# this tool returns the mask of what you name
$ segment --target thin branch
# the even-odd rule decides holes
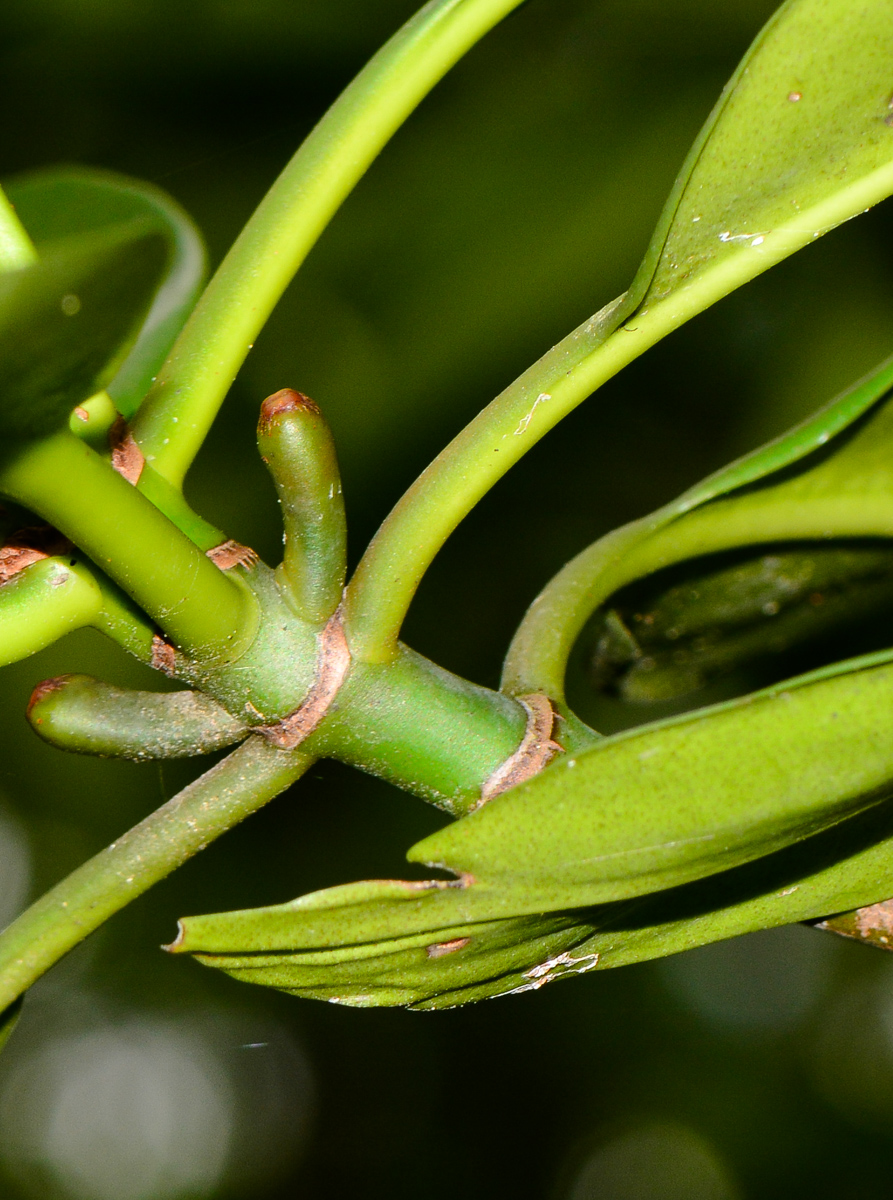
[[[299,751],[283,752],[268,745],[262,738],[254,736],[137,826],[56,885],[0,934],[0,1011],[4,1010],[48,969],[113,915],[227,831],[287,788],[311,766],[314,757]]]

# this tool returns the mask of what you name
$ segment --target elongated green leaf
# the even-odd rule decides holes
[[[764,863],[794,841],[824,847],[823,868],[852,853],[843,835],[838,856],[815,836],[862,812],[877,811],[893,793],[893,743],[889,700],[893,686],[892,654],[817,672],[785,687],[603,741],[584,754],[559,759],[534,779],[490,801],[483,808],[412,847],[407,857],[446,867],[460,877],[454,882],[375,882],[330,889],[279,907],[186,920],[174,949],[227,957],[226,969],[281,969],[280,954],[345,947],[333,957],[307,961],[314,967],[363,957],[357,946],[410,936],[422,940],[390,949],[409,952],[471,936],[466,927],[496,920],[543,916],[653,894],[712,879],[720,890],[729,871],[759,860]],[[878,872],[869,878],[857,874],[854,891],[845,892],[846,875],[834,877],[834,899],[827,889],[811,898],[809,915],[869,902],[889,890],[893,868]],[[513,942],[556,930],[535,925],[513,927]],[[255,956],[274,955],[268,963]]]
[[[349,885],[306,896],[290,904],[265,909],[184,919],[174,951],[196,954],[200,961],[244,981],[278,988],[297,995],[360,1006],[398,1004],[426,1008],[444,1008],[494,996],[535,990],[558,979],[660,957],[758,929],[817,918],[844,908],[865,906],[893,893],[893,805],[886,802],[824,833],[734,870],[668,891],[615,904],[512,919],[488,920],[483,908],[478,921],[463,920],[468,889],[383,881]]]
[[[140,325],[163,270],[164,246],[161,237],[142,219],[110,227],[99,234],[79,237],[48,250],[37,265],[0,276],[0,435],[8,448],[11,441],[44,437],[67,425],[71,408],[106,385]]]
[[[893,691],[893,665],[847,670],[818,680],[812,677],[739,701],[604,740],[586,752],[561,758],[534,779],[494,799],[478,811],[411,848],[409,859],[437,864],[516,893],[533,892],[551,908],[564,904],[591,904],[664,889],[755,859],[817,832],[893,793],[893,719],[886,710]]]
[[[206,268],[205,253],[201,236],[185,211],[160,189],[116,173],[92,169],[65,167],[39,171],[14,178],[7,183],[6,192],[39,251],[62,239],[99,234],[122,223],[140,219],[163,238],[166,247],[164,272],[160,284],[133,346],[108,385],[118,409],[130,418],[148,389],[200,294]]]
[[[647,703],[685,695],[743,665],[771,659],[805,643],[887,613],[893,603],[893,544],[856,541],[827,545],[822,542],[763,548],[755,557],[753,551],[700,559],[625,588],[595,623],[589,676],[598,691],[620,694],[626,702]]]
[[[722,111],[700,149],[680,197],[643,308],[692,283],[706,270],[738,272],[740,259],[774,258],[778,249],[799,246],[885,195],[893,184],[893,129],[889,70],[893,44],[893,10],[887,0],[789,0],[764,28],[722,101]]]
[[[893,133],[888,72],[893,43],[893,13],[887,0],[787,0],[764,26],[735,72],[695,142],[667,202],[637,276],[627,294],[595,317],[586,329],[599,342],[633,315],[671,328],[848,219],[887,197],[893,190]]]
[[[454,1003],[462,1003],[515,989],[522,990],[537,976],[524,973],[558,960],[553,979],[564,969],[584,971],[597,965],[597,955],[577,955],[577,947],[595,933],[595,926],[576,913],[462,924],[372,941],[363,940],[364,919],[380,907],[380,901],[370,895],[366,906],[356,896],[344,897],[345,910],[337,911],[340,929],[350,919],[349,944],[324,950],[301,950],[309,913],[295,913],[289,935],[296,950],[277,953],[237,953],[221,955],[197,953],[203,964],[221,969],[241,981],[273,987],[299,995],[353,1006],[416,1005],[446,995]],[[188,918],[184,943],[175,945],[176,951],[200,948],[207,921],[219,918]],[[330,910],[317,916],[318,928],[327,929]],[[408,914],[397,912],[393,915],[405,923]],[[544,969],[539,976],[545,984],[549,971]],[[371,885],[355,885],[355,891],[369,889]]]

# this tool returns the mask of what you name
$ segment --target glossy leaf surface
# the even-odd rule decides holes
[[[727,87],[691,153],[651,248],[660,252],[639,309],[647,308],[697,281],[706,270],[737,276],[743,258],[754,264],[743,269],[750,275],[815,237],[889,193],[893,180],[893,132],[890,102],[889,63],[893,45],[893,10],[887,0],[788,0],[764,27]]]
[[[513,992],[534,990],[565,976],[661,957],[755,930],[820,917],[834,910],[871,904],[893,890],[893,808],[888,801],[820,835],[736,869],[682,887],[625,902],[511,919],[487,920],[484,905],[476,922],[465,919],[469,889],[384,881],[354,884],[315,893],[278,907],[184,919],[175,949],[244,981],[282,989],[298,995],[358,1006],[399,1004],[429,1008],[443,1008]]]
[[[0,276],[0,435],[5,443],[45,437],[67,425],[71,408],[103,387],[114,374],[123,352],[136,334],[164,269],[164,241],[142,219],[112,226],[100,235],[85,236],[54,246],[35,266]]]
[[[198,298],[206,271],[205,250],[200,234],[184,210],[160,189],[116,173],[84,168],[52,168],[13,178],[5,188],[39,252],[61,239],[100,235],[106,230],[133,220],[145,221],[165,242],[165,267],[160,284],[134,344],[108,386],[118,409],[130,418],[147,391]]]

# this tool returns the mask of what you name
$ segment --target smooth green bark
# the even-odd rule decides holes
[[[253,638],[256,626],[255,605],[249,592],[217,568],[191,541],[97,454],[67,431],[24,448],[0,470],[0,491],[39,514],[78,545],[149,614],[184,652],[232,660],[240,655]]]
[[[391,137],[439,80],[485,34],[522,0],[432,0],[379,51],[319,123],[278,178],[218,269],[138,414],[133,428],[147,460],[164,478],[180,486],[232,382],[276,303],[336,211]]]
[[[235,825],[282,792],[312,765],[313,757],[298,751],[282,752],[255,736],[158,810],[55,886],[0,935],[0,1012],[10,1004],[50,967],[105,921]]]

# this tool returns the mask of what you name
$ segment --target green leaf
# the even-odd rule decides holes
[[[540,985],[564,974],[653,957],[768,925],[791,922],[868,904],[893,892],[893,743],[890,710],[893,673],[892,652],[823,670],[751,697],[604,740],[584,753],[559,759],[533,779],[489,801],[484,807],[412,847],[407,857],[441,866],[459,876],[454,881],[373,881],[328,889],[273,908],[186,918],[173,948],[247,980],[349,1003],[449,1003]]]
[[[82,236],[49,249],[37,265],[0,276],[0,437],[7,444],[46,437],[67,426],[71,409],[107,384],[141,323],[159,281],[164,265],[164,243],[148,222],[140,219],[110,227],[99,234]]]
[[[869,0],[856,6],[848,0],[787,0],[764,26],[732,76],[690,151],[668,199],[630,291],[593,318],[589,330],[601,342],[635,313],[642,318],[675,295],[685,319],[893,192],[893,126],[888,67],[893,30],[893,13],[887,0]],[[681,313],[670,310],[659,318],[675,329]]]
[[[160,368],[200,294],[206,271],[206,256],[200,233],[184,210],[164,192],[148,184],[112,172],[82,168],[65,167],[39,171],[11,179],[6,189],[17,213],[41,252],[60,240],[96,234],[134,220],[141,220],[163,238],[165,245],[165,265],[160,284],[134,344],[108,386],[117,407],[126,417],[132,416]]]
[[[391,1005],[420,1005],[439,997],[438,1008],[530,987],[531,976],[524,973],[559,958],[564,969],[584,971],[597,965],[597,957],[576,954],[577,947],[595,933],[595,927],[577,913],[468,923],[366,941],[364,923],[372,913],[381,924],[382,899],[374,895],[374,888],[407,889],[411,884],[355,884],[315,895],[326,903],[324,911],[292,910],[289,930],[283,944],[295,948],[277,953],[252,953],[249,945],[243,953],[211,954],[201,952],[210,922],[219,922],[226,916],[237,919],[241,914],[185,919],[183,939],[172,947],[176,952],[193,952],[203,964],[221,969],[241,981],[277,988],[296,995],[359,1007]],[[400,898],[396,895],[386,914],[400,926],[414,924],[409,913],[400,910]],[[302,949],[315,941],[320,935],[343,938],[345,944],[328,949]],[[341,903],[329,908],[336,895]],[[259,910],[277,916],[276,909]]]
[[[18,269],[34,264],[38,258],[36,250],[13,207],[4,193],[0,188],[0,272]]]
[[[701,881],[631,901],[514,919],[488,920],[485,907],[472,922],[466,915],[468,890],[433,883],[377,881],[332,888],[277,907],[183,919],[173,951],[194,954],[203,964],[220,969],[239,980],[275,987],[297,995],[357,1006],[386,1005],[445,1008],[503,994],[535,990],[560,978],[660,957],[759,929],[821,917],[841,909],[868,905],[893,893],[893,804],[886,802],[824,833],[744,866]]]
[[[893,544],[860,541],[831,544],[801,542],[761,548],[758,555],[745,551],[697,559],[633,584],[614,597],[593,627],[589,677],[596,690],[620,695],[627,702],[645,704],[683,696],[745,664],[767,661],[817,638],[857,626],[888,611],[893,600]]]
[[[772,260],[822,233],[888,194],[893,183],[893,124],[891,117],[890,55],[893,44],[893,10],[887,0],[789,0],[764,28],[724,94],[710,132],[696,151],[642,307],[649,307],[680,289],[692,286],[706,270],[737,274],[740,260]]]
[[[820,831],[893,793],[893,746],[888,708],[893,689],[893,666],[875,657],[831,671],[809,676],[746,698],[606,739],[583,753],[562,757],[535,778],[490,801],[483,808],[413,847],[407,857],[473,876],[481,887],[495,886],[535,904],[515,912],[603,902],[668,888],[753,860]]]

